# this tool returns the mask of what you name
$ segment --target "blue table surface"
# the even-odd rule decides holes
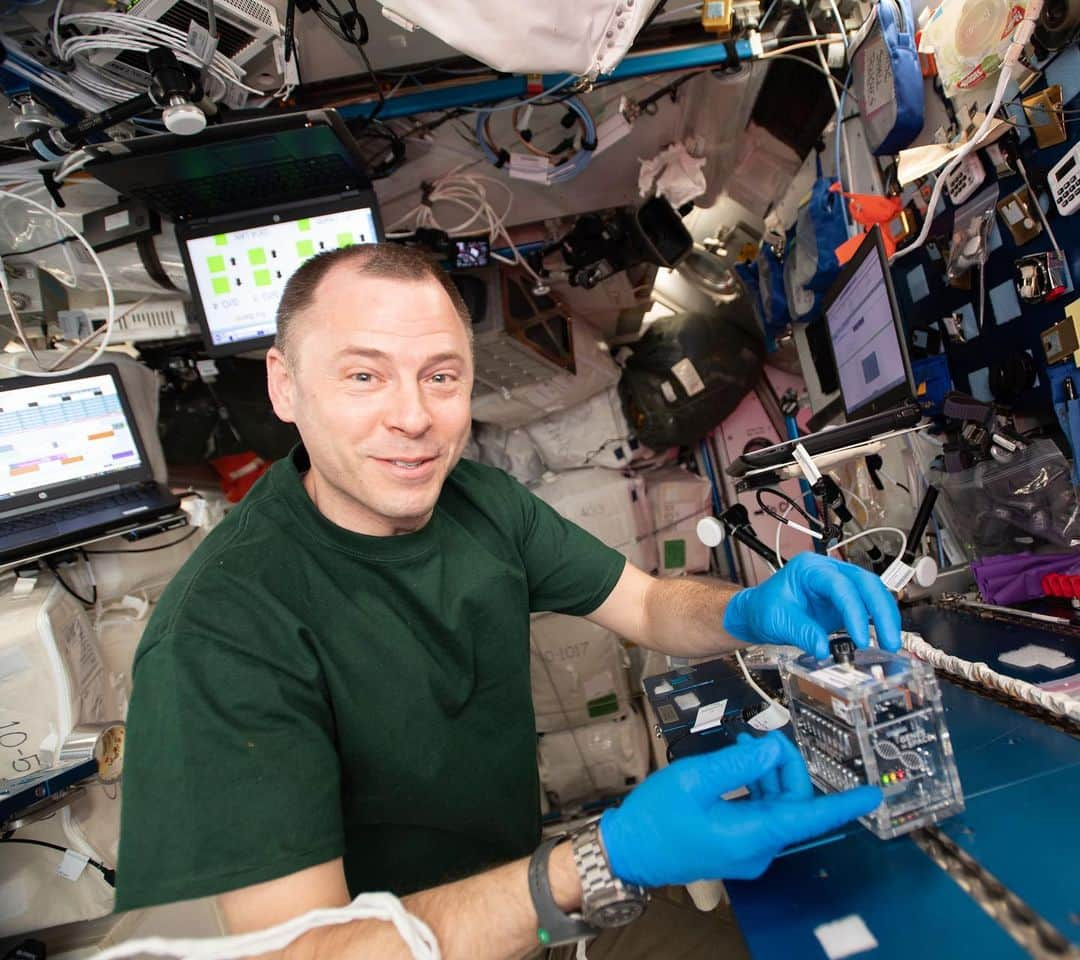
[[[982,959],[1024,957],[1025,952],[907,837],[882,842],[858,824],[780,856],[759,881],[727,883],[734,910],[755,960],[825,957],[813,928],[852,914],[860,915],[880,945],[858,956],[908,959],[914,950],[932,958],[978,954]],[[943,699],[967,809],[939,827],[1072,941],[1080,942],[1080,884],[1075,878],[1079,856],[1080,740],[1004,705],[942,681]],[[1009,627],[1005,630],[962,616],[934,610],[904,624],[958,655],[992,662],[987,650],[1000,652],[1030,643],[1044,643],[1041,632]],[[703,704],[728,697],[729,728],[739,728],[738,711],[759,701],[728,663],[716,662],[697,666],[676,692],[692,685]],[[665,727],[673,757],[723,747],[731,735],[689,735],[683,720],[692,720],[693,711],[680,711],[679,723]],[[659,678],[651,678],[645,686],[652,704],[671,703],[674,695],[654,695]]]

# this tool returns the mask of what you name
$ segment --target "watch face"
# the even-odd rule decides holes
[[[633,922],[643,914],[646,904],[644,900],[636,899],[630,899],[610,903],[598,908],[593,916],[586,919],[595,926],[606,928],[621,926]]]

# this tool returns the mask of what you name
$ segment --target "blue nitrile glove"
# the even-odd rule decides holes
[[[743,734],[736,745],[709,754],[681,759],[652,774],[626,797],[618,808],[606,810],[601,819],[601,835],[613,873],[623,880],[648,887],[687,883],[704,879],[750,879],[760,876],[782,848],[838,827],[873,810],[883,800],[879,788],[868,786],[826,796],[816,796],[798,749],[781,733],[774,731],[758,739]],[[723,801],[721,795],[744,785],[750,789],[752,798]]]
[[[900,649],[900,614],[895,600],[877,576],[857,566],[813,553],[806,552],[798,555],[757,587],[743,589],[728,602],[723,621],[724,629],[736,639],[754,643],[795,644],[820,659],[829,656],[828,635],[844,628],[858,648],[868,647],[870,639],[868,625],[870,618],[875,623],[878,645],[891,652]]]

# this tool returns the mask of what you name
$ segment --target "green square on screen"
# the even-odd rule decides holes
[[[217,295],[228,293],[230,289],[229,279],[226,277],[214,277],[212,280],[212,286],[213,292]]]
[[[256,286],[269,286],[272,282],[271,272],[267,269],[261,269],[254,272],[254,279]]]
[[[315,250],[313,241],[308,239],[297,241],[297,252],[300,257],[307,258],[314,256]]]
[[[298,221],[298,229],[301,231],[309,231],[311,227],[310,219],[302,219]]]
[[[339,248],[346,247],[354,243],[352,232],[345,232],[337,234],[337,244]]]
[[[263,265],[267,262],[265,250],[262,248],[255,248],[248,251],[249,263],[253,266],[258,266]]]
[[[224,246],[228,244],[228,240],[227,235],[215,235],[214,240],[216,245],[220,246]]]
[[[686,566],[686,544],[684,539],[677,539],[675,540],[666,540],[664,543],[664,565],[665,569],[680,568]]]
[[[221,255],[207,257],[207,261],[209,272],[214,273],[220,273],[225,271],[225,258]]]

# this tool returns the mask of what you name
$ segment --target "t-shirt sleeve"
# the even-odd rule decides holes
[[[273,879],[337,858],[344,850],[339,771],[332,717],[318,665],[291,658],[284,669],[266,650],[223,637],[170,636],[154,643],[137,659],[127,724],[116,908],[122,910],[216,894]]]
[[[562,516],[544,501],[517,484],[521,495],[524,524],[522,549],[528,577],[531,612],[549,611],[581,616],[591,613],[601,605],[615,586],[625,566],[625,557],[576,524]]]

